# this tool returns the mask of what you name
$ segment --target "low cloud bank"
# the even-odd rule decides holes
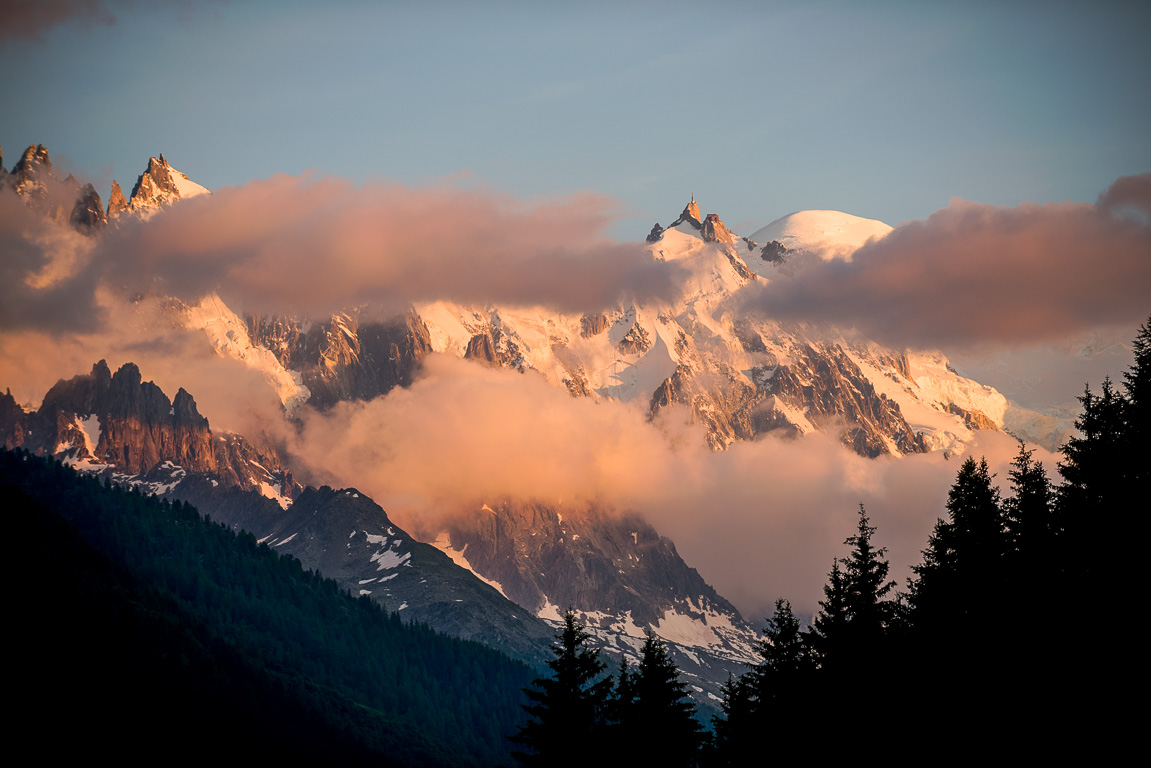
[[[884,238],[861,247],[850,261],[812,262],[793,277],[751,287],[741,298],[743,307],[780,319],[852,326],[880,342],[899,347],[966,347],[989,344],[1019,344],[1053,340],[1103,326],[1135,327],[1147,317],[1151,277],[1151,174],[1119,178],[1094,205],[1070,203],[1030,204],[1007,208],[956,200],[924,220],[905,223]]]
[[[97,238],[85,238],[31,210],[14,195],[0,195],[0,244],[9,256],[0,267],[1,289],[0,329],[35,327],[61,331],[89,331],[104,319],[96,308],[95,291],[107,286],[125,296],[164,295],[193,302],[217,290],[235,311],[319,316],[365,304],[386,315],[414,303],[442,299],[474,304],[541,305],[568,312],[599,311],[629,296],[642,300],[672,295],[680,267],[652,260],[641,244],[615,242],[603,234],[614,216],[612,200],[588,193],[555,200],[524,202],[490,191],[452,187],[414,188],[377,182],[359,186],[342,179],[279,176],[183,201],[144,220],[124,220]]]
[[[893,574],[902,587],[944,505],[960,461],[937,454],[878,460],[863,459],[823,434],[796,440],[772,438],[737,444],[723,454],[709,451],[698,428],[685,424],[686,413],[669,409],[660,423],[648,423],[638,409],[615,402],[573,398],[536,375],[489,368],[433,354],[420,381],[368,403],[343,403],[325,413],[308,413],[296,449],[311,468],[313,482],[355,486],[373,496],[402,525],[424,537],[435,535],[440,516],[474,509],[481,503],[508,495],[570,505],[593,501],[640,512],[661,534],[671,536],[683,558],[754,621],[761,620],[776,597],[788,596],[800,611],[815,611],[833,558],[847,554],[843,541],[854,532],[858,504],[864,503],[878,529],[877,544],[889,547]],[[985,432],[972,450],[986,456],[994,469],[1005,467],[1019,448],[1013,438]]]
[[[100,245],[109,281],[132,290],[150,290],[193,300],[215,289],[240,311],[324,314],[367,302],[401,307],[413,302],[446,299],[466,303],[539,304],[566,311],[591,311],[610,306],[628,294],[642,299],[671,294],[676,267],[653,261],[639,244],[614,242],[604,235],[614,204],[605,197],[585,194],[547,202],[525,202],[492,192],[445,186],[423,189],[379,182],[358,186],[342,179],[278,176],[181,202],[146,222],[133,222],[109,234]]]

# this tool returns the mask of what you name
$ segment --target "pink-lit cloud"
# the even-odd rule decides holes
[[[88,267],[93,244],[90,239],[50,218],[44,211],[31,209],[23,200],[7,189],[0,188],[0,331],[21,328],[37,328],[52,331],[89,327],[102,321],[102,312],[96,300],[96,281]],[[70,211],[70,203],[63,211]]]
[[[22,39],[26,38],[39,39],[44,32],[58,25],[74,21],[84,24],[95,24],[109,26],[116,24],[116,17],[111,8],[113,4],[105,0],[38,0],[34,2],[21,2],[17,0],[5,0],[2,4],[2,13],[0,17],[0,38]]]
[[[110,27],[116,25],[123,14],[142,9],[146,6],[160,6],[174,11],[176,21],[182,21],[199,12],[209,3],[220,3],[221,0],[134,0],[1,0],[0,5],[0,39],[41,41],[45,33],[60,25],[77,24],[85,27],[100,26]]]
[[[879,341],[898,347],[939,347],[1048,341],[1103,326],[1134,328],[1148,317],[1151,299],[1151,173],[1118,180],[1094,205],[1070,203],[1030,204],[1006,208],[957,200],[923,220],[903,224],[882,239],[861,247],[850,261],[813,262],[793,277],[751,287],[743,298],[744,306],[780,319],[827,322],[857,329]]]
[[[108,281],[133,291],[151,291],[193,300],[216,289],[239,311],[303,313],[317,315],[371,302],[399,308],[413,301],[445,299],[471,303],[538,304],[570,311],[588,311],[610,306],[626,294],[643,298],[670,293],[675,267],[654,261],[638,244],[610,241],[603,232],[612,219],[612,201],[590,193],[540,202],[524,202],[493,192],[446,186],[421,189],[377,182],[358,186],[342,179],[279,176],[184,201],[144,222],[130,222],[105,236],[100,249]]]
[[[661,534],[671,536],[683,558],[752,619],[758,621],[776,597],[789,597],[799,610],[814,611],[833,558],[846,555],[843,540],[853,533],[859,503],[864,503],[878,529],[877,544],[889,548],[893,577],[904,583],[946,501],[960,461],[937,454],[869,460],[852,453],[829,436],[816,434],[797,441],[773,438],[737,444],[721,454],[708,450],[698,427],[685,424],[686,414],[667,409],[659,423],[649,423],[640,409],[616,402],[573,398],[538,375],[490,368],[434,354],[416,384],[368,403],[342,403],[325,413],[307,413],[296,445],[298,465],[310,468],[309,481],[359,488],[377,500],[403,526],[426,539],[436,536],[439,515],[476,510],[480,504],[509,496],[571,506],[589,502],[641,513]],[[1001,433],[981,433],[972,451],[986,456],[1002,478],[1018,443]]]

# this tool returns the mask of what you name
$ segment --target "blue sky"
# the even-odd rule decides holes
[[[1000,205],[1067,200],[1091,202],[1117,177],[1151,170],[1151,5],[1144,3],[715,3],[500,3],[235,2],[201,5],[105,1],[95,19],[67,2],[4,6],[0,42],[0,143],[9,169],[28,144],[44,143],[62,168],[94,182],[105,199],[113,176],[128,190],[151,155],[160,154],[209,189],[309,170],[354,180],[389,179],[416,185],[444,182],[487,186],[525,199],[589,190],[617,199],[621,216],[611,234],[638,240],[656,220],[666,225],[692,195],[744,235],[795,209],[831,208],[896,224],[943,208],[952,197]]]

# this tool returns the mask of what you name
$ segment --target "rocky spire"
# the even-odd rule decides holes
[[[686,206],[678,219],[671,224],[669,228],[674,227],[682,223],[687,223],[696,229],[701,229],[701,222],[700,211],[693,194],[690,203]]]
[[[47,195],[46,181],[53,176],[52,164],[49,158],[48,152],[42,144],[28,147],[12,170],[16,192],[27,198],[44,199]]]
[[[735,239],[733,234],[729,231],[723,223],[715,213],[709,213],[701,226],[701,235],[703,240],[707,242],[734,243]]]
[[[135,210],[158,207],[167,203],[172,196],[179,197],[169,173],[169,167],[162,153],[159,159],[155,157],[150,157],[148,165],[144,173],[139,176],[131,194],[129,205],[130,209]]]
[[[106,225],[107,219],[101,199],[93,185],[89,183],[80,190],[70,215],[70,224],[83,234],[96,234]]]
[[[209,192],[206,188],[193,182],[183,173],[171,167],[162,153],[159,158],[151,157],[144,173],[139,176],[131,194],[128,205],[129,210],[146,215],[184,198]]]
[[[107,211],[107,219],[111,220],[114,219],[129,209],[129,204],[123,193],[118,181],[113,180]]]

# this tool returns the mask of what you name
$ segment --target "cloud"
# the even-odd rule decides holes
[[[35,0],[31,2],[22,2],[18,0],[4,0],[2,18],[0,22],[0,39],[42,41],[44,34],[58,26],[74,23],[87,27],[98,26],[112,27],[118,23],[118,16],[124,13],[161,9],[174,11],[174,18],[181,22],[202,11],[207,0]],[[216,4],[222,0],[211,0]]]
[[[357,186],[343,179],[279,176],[184,201],[144,222],[129,222],[106,235],[99,248],[107,280],[132,291],[153,291],[193,300],[215,289],[239,311],[321,314],[365,303],[399,306],[423,300],[448,299],[462,302],[544,305],[565,311],[591,311],[614,305],[624,294],[647,298],[671,293],[676,266],[653,261],[639,244],[613,242],[602,234],[612,217],[612,201],[589,193],[546,202],[523,202],[493,192],[450,187],[414,188],[380,182]]]
[[[58,25],[75,21],[85,24],[115,25],[116,19],[110,8],[110,3],[105,0],[39,0],[35,2],[4,2],[3,21],[0,25],[0,38],[39,40],[44,32]]]
[[[1098,199],[1097,207],[1111,214],[1133,213],[1141,218],[1143,224],[1151,223],[1151,173],[1141,175],[1121,177]]]
[[[93,245],[90,239],[40,213],[33,211],[18,197],[5,189],[0,189],[0,320],[0,329],[37,328],[53,331],[90,327],[103,319],[95,298],[96,283],[88,265]]]
[[[742,305],[778,319],[829,323],[856,328],[878,341],[897,347],[938,347],[1046,341],[1104,326],[1135,327],[1147,317],[1151,287],[1151,174],[1118,179],[1096,205],[1061,203],[1005,208],[957,200],[923,220],[903,224],[884,238],[861,247],[850,262],[835,261],[808,264],[791,279],[780,279],[746,290]]]
[[[759,621],[777,596],[789,597],[799,610],[815,611],[833,558],[847,554],[843,541],[853,533],[859,503],[863,501],[878,528],[877,545],[889,547],[893,576],[903,585],[944,505],[960,461],[937,454],[870,460],[852,453],[829,436],[818,434],[799,440],[773,438],[737,444],[721,454],[708,450],[699,427],[685,424],[686,413],[666,408],[661,423],[648,423],[642,410],[623,403],[572,397],[535,374],[488,368],[442,355],[429,357],[422,377],[411,386],[370,402],[342,403],[324,413],[306,413],[296,447],[298,477],[339,486],[354,486],[374,497],[399,523],[424,540],[436,534],[439,515],[475,510],[482,503],[508,496],[570,506],[591,502],[641,514],[662,534],[673,538],[682,557],[752,620]],[[993,468],[1005,466],[1018,449],[1012,437],[983,432],[973,452],[987,455]]]

